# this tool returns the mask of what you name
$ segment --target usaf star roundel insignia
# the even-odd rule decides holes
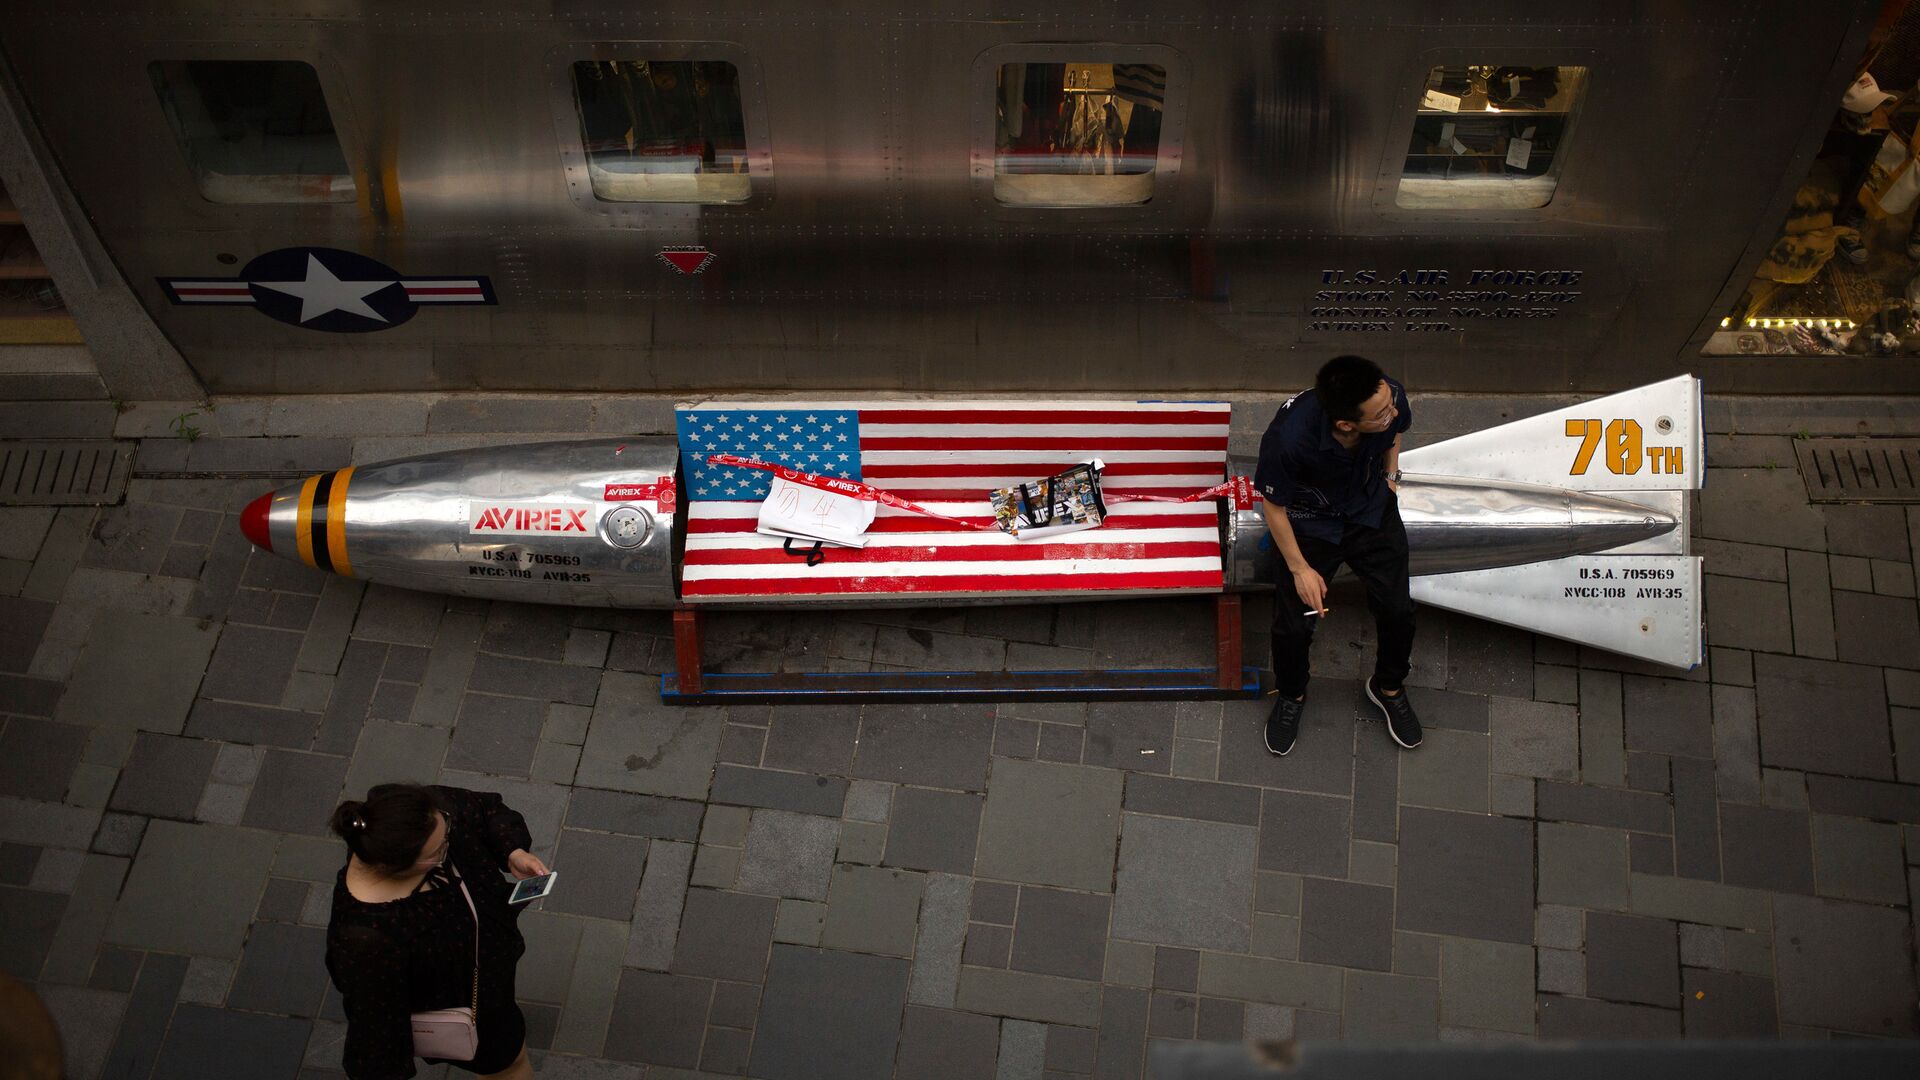
[[[301,328],[333,332],[366,332],[392,328],[411,319],[421,304],[497,304],[495,294],[487,277],[447,278],[406,277],[374,259],[354,252],[322,247],[290,247],[264,253],[251,260],[236,278],[162,278],[158,281],[171,303],[178,305],[223,304],[247,305],[275,319]]]

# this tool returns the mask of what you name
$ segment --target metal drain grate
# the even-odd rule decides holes
[[[1832,502],[1920,503],[1920,439],[1816,438],[1795,442],[1799,465],[1811,502]]]
[[[99,442],[0,442],[0,506],[53,505],[104,505],[118,502],[124,494],[130,471],[133,443]]]

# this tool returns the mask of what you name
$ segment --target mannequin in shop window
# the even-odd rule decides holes
[[[1822,154],[1836,154],[1847,162],[1833,223],[1841,230],[1834,241],[1837,253],[1855,265],[1866,263],[1869,254],[1866,242],[1867,214],[1860,200],[1861,191],[1870,178],[1873,164],[1891,130],[1889,114],[1897,96],[1882,90],[1872,74],[1864,72],[1848,87],[1823,145]],[[1907,257],[1920,260],[1920,218],[1916,217],[1915,226],[1910,226],[1906,249]]]

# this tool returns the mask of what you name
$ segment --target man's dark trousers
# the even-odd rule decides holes
[[[1375,675],[1384,688],[1400,687],[1408,675],[1415,630],[1413,604],[1409,593],[1408,552],[1405,530],[1394,499],[1389,499],[1378,529],[1348,523],[1338,544],[1299,535],[1295,538],[1305,559],[1328,582],[1343,561],[1364,584],[1379,633]],[[1278,692],[1289,697],[1300,698],[1308,683],[1310,646],[1319,617],[1306,617],[1307,605],[1297,594],[1290,572],[1283,561],[1279,562],[1271,640]]]

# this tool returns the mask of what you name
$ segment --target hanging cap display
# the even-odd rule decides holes
[[[1850,87],[1843,96],[1842,105],[1847,111],[1863,114],[1871,112],[1880,105],[1894,97],[1894,95],[1881,90],[1871,73],[1863,73]]]
[[[1543,109],[1559,90],[1559,67],[1534,68],[1508,66],[1495,69],[1486,81],[1487,98],[1490,105],[1497,109]]]

